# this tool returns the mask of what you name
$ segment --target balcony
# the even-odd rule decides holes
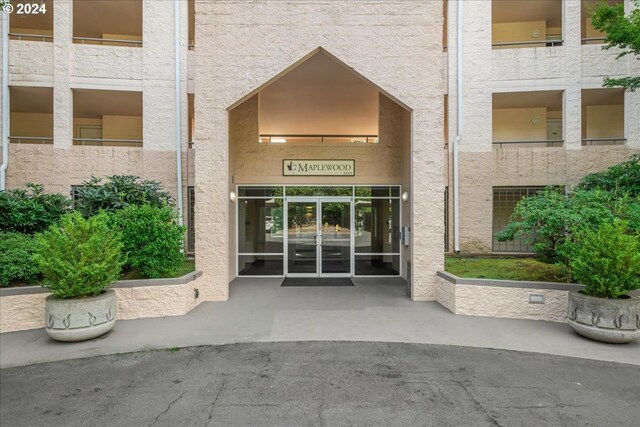
[[[37,2],[25,0],[14,1],[11,3],[14,7],[14,12],[9,15],[9,36],[10,40],[38,41],[45,42],[53,42],[53,0],[45,0]],[[33,13],[35,4],[37,7],[37,13]],[[20,9],[23,13],[17,14]],[[32,13],[25,13],[27,10]]]
[[[582,0],[581,15],[581,30],[582,44],[603,44],[606,40],[607,34],[593,28],[591,21],[591,16],[599,3],[606,2],[611,5],[620,5],[620,7],[624,7],[624,0]]]
[[[133,147],[141,147],[143,133],[142,92],[135,92],[73,89],[73,145],[92,146]]]
[[[53,88],[28,87],[10,86],[10,142],[14,144],[53,144]]]
[[[519,147],[562,147],[564,143],[563,138],[562,91],[538,91],[534,92],[493,93],[493,144],[494,148]]]
[[[623,145],[626,143],[625,134],[624,93],[624,89],[588,89],[582,91],[582,146],[603,145]]]
[[[521,2],[515,2],[511,0],[493,0],[492,5],[492,49],[504,49],[559,46],[563,45],[562,34],[562,0],[544,0]]]
[[[142,47],[142,0],[137,0],[122,1],[118,0],[95,0],[91,1],[81,0],[73,0],[73,42],[80,44]]]

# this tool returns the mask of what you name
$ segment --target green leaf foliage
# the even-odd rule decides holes
[[[70,199],[60,194],[45,194],[43,185],[31,183],[27,183],[25,189],[17,189],[0,192],[0,231],[33,234],[42,231],[59,220],[61,216],[68,212],[70,204]]]
[[[121,235],[108,227],[108,217],[104,213],[85,219],[78,213],[71,213],[62,217],[58,225],[53,225],[42,234],[37,236],[37,248],[33,258],[43,275],[43,286],[50,289],[56,298],[72,298],[94,296],[100,294],[106,286],[118,279],[123,263]]]
[[[32,258],[35,251],[36,243],[33,236],[20,233],[10,232],[0,232],[0,287],[10,286],[13,282],[21,282],[30,284],[35,282],[38,276],[39,272],[38,268]]]
[[[137,206],[133,205],[112,214],[112,222],[114,227],[121,232],[126,255],[128,268],[139,268],[145,276],[151,278],[174,277],[181,267],[185,257],[183,253],[183,246],[185,227],[178,225],[177,216],[173,208],[166,206],[159,207],[148,205]]]
[[[142,180],[139,176],[129,175],[113,175],[104,180],[96,177],[84,182],[81,187],[76,188],[76,195],[75,208],[86,217],[94,215],[101,211],[112,212],[133,205],[140,205],[147,204],[153,206],[160,207],[173,204],[173,200],[169,193],[165,191],[159,182],[151,180]]]
[[[580,283],[585,285],[584,293],[593,296],[605,298],[618,298],[625,295],[630,291],[640,288],[640,236],[629,233],[626,221],[617,220],[612,223],[604,223],[595,229],[584,228],[575,233],[575,244],[571,252],[570,263],[574,278]]]
[[[598,189],[612,193],[616,196],[626,194],[632,197],[640,196],[640,155],[634,155],[629,160],[613,166],[606,170],[585,176],[577,186],[578,189],[589,190]]]
[[[607,34],[606,44],[602,49],[607,49],[616,48],[620,50],[618,58],[628,55],[632,55],[636,57],[640,54],[640,0],[633,0],[634,6],[630,14],[625,15],[624,8],[624,4],[620,3],[612,5],[605,2],[601,2],[594,11],[591,17],[591,21],[594,28]],[[605,78],[604,83],[604,87],[624,87],[632,92],[640,87],[640,76],[628,76],[621,78]]]

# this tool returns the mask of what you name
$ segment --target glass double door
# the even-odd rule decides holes
[[[352,198],[291,198],[286,201],[285,209],[287,216],[287,252],[286,275],[293,276],[351,276],[352,240]]]

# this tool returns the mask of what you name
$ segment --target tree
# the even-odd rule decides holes
[[[610,5],[606,3],[599,4],[592,15],[592,24],[594,28],[607,34],[606,43],[603,49],[619,48],[621,51],[616,58],[620,58],[630,54],[640,61],[640,0],[633,0],[633,10],[629,15],[625,15],[623,4]],[[615,78],[605,77],[603,86],[608,87],[623,87],[632,92],[640,87],[640,76],[627,76],[620,78]]]

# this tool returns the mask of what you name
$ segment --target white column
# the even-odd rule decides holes
[[[565,85],[563,119],[565,146],[567,150],[581,150],[582,131],[581,116],[582,107],[581,103],[582,89],[581,18],[581,0],[564,0],[563,5],[563,33],[565,56]]]
[[[54,53],[53,58],[53,94],[54,98],[53,107],[53,126],[54,148],[68,148],[72,145],[73,131],[73,99],[70,87],[70,69],[73,28],[73,0],[56,0],[53,4],[54,11],[53,36]]]

